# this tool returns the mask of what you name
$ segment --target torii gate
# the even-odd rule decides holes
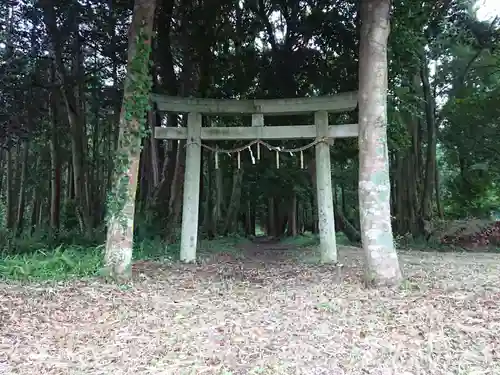
[[[248,100],[185,98],[153,95],[152,99],[156,104],[158,111],[174,113],[188,113],[187,127],[156,127],[154,135],[156,139],[178,140],[182,139],[187,140],[186,151],[180,258],[183,262],[192,262],[196,260],[199,208],[201,153],[201,141],[206,140],[255,140],[325,138],[330,139],[352,137],[357,137],[359,133],[358,124],[328,125],[328,113],[336,113],[354,110],[357,105],[357,91],[330,96],[284,99]],[[325,142],[320,142],[315,145],[316,175],[321,260],[326,263],[337,261],[330,155],[329,144]],[[202,115],[252,115],[252,127],[202,127]],[[264,116],[281,115],[294,115],[314,112],[314,125],[264,126]]]

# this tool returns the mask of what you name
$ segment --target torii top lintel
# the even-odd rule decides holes
[[[229,99],[218,99],[196,98],[176,97],[153,94],[152,99],[156,104],[158,110],[164,112],[185,113],[194,112],[203,114],[224,115],[253,114],[258,113],[266,115],[277,115],[292,114],[311,113],[319,111],[324,111],[332,113],[336,113],[354,110],[358,103],[357,92],[347,92],[330,96],[275,99],[249,99],[245,100]]]

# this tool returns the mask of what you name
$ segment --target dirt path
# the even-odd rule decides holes
[[[256,237],[254,240],[247,243],[239,244],[238,247],[243,251],[243,255],[246,259],[259,262],[278,262],[290,260],[290,253],[294,251],[299,251],[298,247],[288,244],[280,243],[277,239],[266,237]],[[308,251],[305,248],[304,251]]]

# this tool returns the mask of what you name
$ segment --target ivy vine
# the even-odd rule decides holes
[[[147,123],[147,113],[150,109],[150,95],[152,87],[152,79],[150,71],[151,63],[150,58],[151,50],[150,35],[141,28],[136,36],[135,47],[135,52],[129,64],[125,85],[123,108],[124,114],[120,125],[119,144],[115,154],[114,166],[115,190],[108,195],[107,209],[107,219],[109,224],[112,219],[118,220],[125,230],[127,223],[126,218],[123,214],[124,207],[130,199],[129,195],[130,171],[130,157],[136,157],[141,151],[141,140],[149,134]]]

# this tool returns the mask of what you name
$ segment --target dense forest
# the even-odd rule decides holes
[[[359,90],[359,66],[360,22],[357,1],[325,1],[249,0],[236,3],[225,0],[160,0],[142,1],[153,37],[145,43],[140,34],[130,39],[133,1],[8,1],[0,4],[0,103],[0,249],[8,255],[72,246],[96,247],[106,242],[106,229],[117,195],[114,173],[122,161],[119,151],[120,123],[130,113],[122,109],[128,99],[130,112],[139,106],[150,107],[143,121],[134,125],[134,151],[139,155],[134,228],[136,246],[154,240],[158,247],[179,242],[185,162],[185,144],[177,141],[161,141],[152,137],[154,127],[185,125],[186,117],[159,113],[149,102],[149,93],[172,96],[211,98],[285,98],[326,95]],[[474,0],[423,1],[407,0],[393,3],[389,44],[388,147],[390,165],[392,225],[395,237],[406,241],[429,240],[438,223],[464,219],[492,220],[500,206],[500,151],[496,145],[500,121],[500,21],[477,19]],[[254,236],[263,233],[277,238],[318,231],[314,183],[314,149],[304,151],[302,169],[298,154],[281,154],[277,166],[275,154],[263,149],[260,161],[253,164],[249,153],[242,153],[238,163],[235,156],[221,155],[216,169],[213,152],[203,151],[199,225],[202,238],[238,235]],[[360,242],[360,215],[358,207],[358,140],[340,139],[331,148],[334,209],[337,233],[343,232],[352,243]],[[245,118],[219,117],[219,126],[242,126]],[[357,123],[357,111],[336,116],[336,123]],[[304,146],[305,141],[281,141],[272,144],[288,148]],[[230,149],[246,143],[223,141],[211,146]],[[274,125],[289,125],[298,118],[276,117]]]

